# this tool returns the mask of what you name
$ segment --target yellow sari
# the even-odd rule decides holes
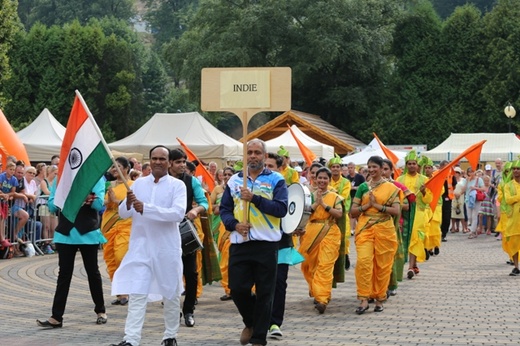
[[[107,242],[103,247],[103,254],[110,280],[112,280],[114,274],[120,264],[128,249],[129,240],[131,231],[132,219],[120,219],[119,217],[118,210],[119,204],[110,202],[106,204],[106,209],[103,215],[101,228]],[[112,186],[116,199],[120,201],[124,200],[127,194],[127,190],[124,184],[120,184],[116,186]],[[129,180],[127,182],[130,187],[134,181]]]
[[[308,224],[305,228],[305,232],[301,237],[299,251],[305,259],[301,266],[302,273],[308,284],[310,294],[319,303],[326,305],[330,301],[333,281],[334,264],[338,258],[341,241],[341,232],[334,218],[320,205],[310,216]],[[334,208],[338,208],[342,205],[343,201],[341,197],[330,189],[322,198],[325,204]]]
[[[371,206],[359,215],[355,233],[355,242],[357,254],[357,262],[355,271],[358,299],[365,299],[374,298],[380,301],[385,301],[395,256],[398,244],[394,219],[390,214],[382,212]],[[376,203],[387,207],[400,206],[399,195],[399,189],[392,183],[385,181],[370,190],[366,182],[360,185],[353,202],[353,209],[369,203],[369,191],[373,193]]]

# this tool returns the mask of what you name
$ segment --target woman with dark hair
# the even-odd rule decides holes
[[[316,189],[316,173],[318,169],[323,167],[324,166],[317,162],[313,162],[309,168],[309,176],[307,184],[308,189],[309,187],[310,192],[314,192]]]
[[[308,284],[310,295],[314,297],[315,307],[320,314],[324,313],[327,305],[330,301],[334,274],[334,266],[339,254],[339,250],[341,242],[341,232],[337,224],[337,220],[343,216],[343,199],[329,186],[332,175],[329,169],[325,167],[320,167],[315,173],[315,184],[316,188],[312,195],[311,213],[308,223],[300,240],[299,252],[304,256],[305,260],[301,266],[302,273]]]
[[[126,181],[129,186],[133,185],[133,180],[129,179],[130,163],[126,157],[118,157],[116,161],[122,176],[119,173],[114,164],[108,172],[116,179],[111,182],[107,182],[107,187],[104,202],[106,209],[103,215],[102,224],[102,231],[108,242],[104,245],[104,256],[110,280],[112,280],[115,272],[119,266],[128,249],[132,220],[131,218],[121,219],[118,211],[119,203],[127,197],[127,190],[123,182]],[[118,295],[116,299],[111,302],[112,305],[126,305],[128,302],[128,295]]]
[[[369,308],[368,300],[373,297],[376,301],[375,313],[383,311],[383,303],[387,298],[387,291],[395,255],[398,245],[395,226],[395,219],[400,213],[399,190],[395,185],[387,181],[382,175],[383,167],[383,159],[378,156],[372,156],[368,161],[368,168],[370,181],[360,185],[357,191],[351,207],[351,215],[358,218],[355,234],[355,240],[357,255],[357,263],[355,272],[357,289],[357,297],[362,303],[356,310],[356,314],[362,314]]]
[[[223,181],[221,185],[217,185],[212,192],[210,198],[213,206],[212,227],[213,234],[216,239],[215,241],[220,254],[219,263],[222,278],[221,283],[225,293],[219,300],[226,301],[232,299],[230,289],[228,285],[228,271],[229,253],[230,243],[229,238],[230,232],[226,231],[224,226],[221,221],[219,210],[220,201],[227,185],[228,180],[235,172],[232,167],[227,167],[223,169]]]

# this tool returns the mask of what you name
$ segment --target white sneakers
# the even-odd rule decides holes
[[[271,338],[276,339],[281,339],[283,335],[280,329],[277,325],[273,324],[270,328],[268,332],[268,336]]]

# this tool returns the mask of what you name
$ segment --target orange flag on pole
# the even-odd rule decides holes
[[[469,161],[471,166],[475,169],[478,164],[483,145],[487,141],[484,140],[471,146],[463,152],[452,161],[436,173],[425,185],[432,192],[433,196],[432,202],[430,204],[430,208],[434,211],[437,205],[438,199],[440,198],[444,182],[448,176],[451,170],[461,159],[465,157]]]
[[[301,142],[297,137],[293,131],[290,125],[287,123],[287,125],[300,150],[300,151],[306,162],[307,166],[311,166],[315,158],[316,160],[316,155]]]
[[[377,133],[373,133],[374,136],[381,148],[388,160],[392,161],[394,168],[394,173],[395,177],[397,177],[401,175],[401,170],[397,168],[397,164],[399,160],[399,159],[395,153],[394,153],[388,148],[383,144],[376,134]]]
[[[196,160],[199,163],[196,168],[195,172],[197,176],[202,176],[203,182],[207,185],[210,192],[214,190],[215,182],[214,178],[211,174],[197,157],[187,146],[186,144],[177,137],[176,138],[188,156],[188,160],[192,162]]]

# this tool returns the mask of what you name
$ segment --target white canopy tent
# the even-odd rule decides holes
[[[362,151],[357,153],[345,156],[342,159],[342,163],[345,164],[352,162],[357,165],[366,165],[368,160],[372,156],[380,156],[386,159],[386,156],[380,146],[376,138],[374,138]],[[399,159],[397,166],[401,167],[405,165],[404,159],[407,153],[401,151],[391,150]]]
[[[28,155],[31,162],[50,161],[53,155],[59,155],[66,128],[57,121],[46,107],[35,120],[29,125],[17,133],[17,135],[25,147]]]
[[[474,133],[470,134],[456,133],[452,133],[449,137],[437,147],[422,153],[434,161],[452,160],[469,147],[483,140],[488,140],[483,146],[480,158],[481,161],[493,161],[498,158],[506,161],[510,161],[517,158],[520,153],[520,139],[513,133]]]
[[[276,153],[280,148],[283,145],[285,149],[289,151],[291,160],[296,161],[302,161],[304,159],[294,137],[288,128],[284,133],[277,137],[266,141],[267,151]],[[296,125],[292,125],[291,128],[299,140],[318,157],[322,157],[328,160],[334,156],[334,147],[329,145],[324,144],[312,138],[299,129]]]
[[[187,145],[189,149],[195,153],[200,159],[207,160],[218,160],[237,159],[242,157],[242,143],[228,136],[216,128],[197,112],[189,113],[157,113],[133,134],[118,141],[113,142],[108,145],[110,149],[125,152],[135,152],[143,154],[145,158],[149,158],[149,150],[156,145],[164,145],[171,149],[182,147],[176,139],[177,137]]]

